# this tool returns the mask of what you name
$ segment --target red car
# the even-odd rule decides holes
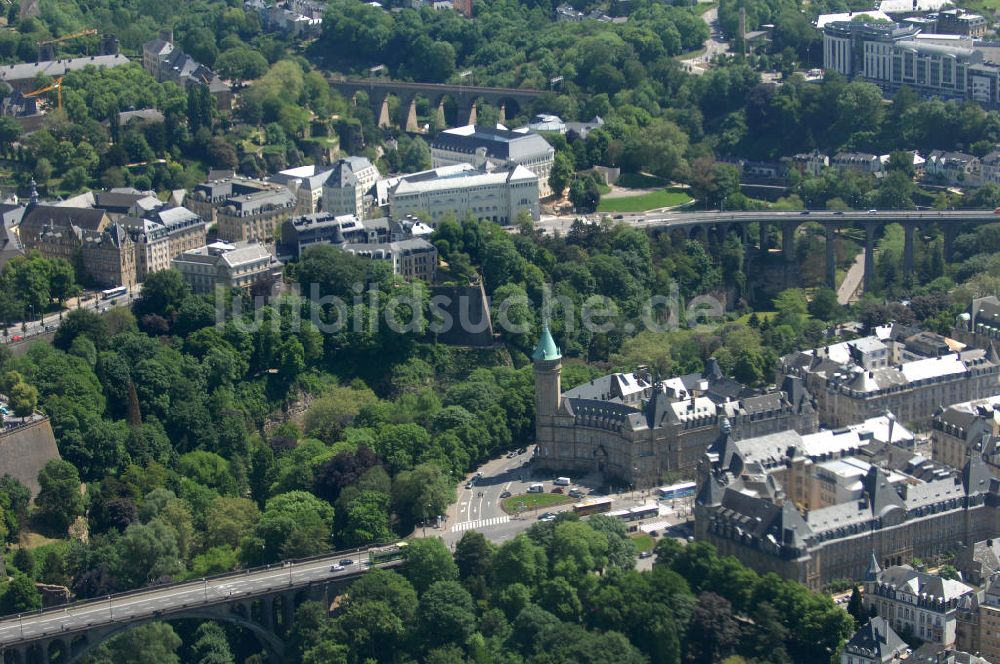
[[[12,342],[16,342],[21,341],[23,340],[23,336],[19,335],[15,335],[10,338],[11,343]]]
[[[552,489],[552,493],[557,494],[563,494],[563,488],[561,487],[556,487]]]

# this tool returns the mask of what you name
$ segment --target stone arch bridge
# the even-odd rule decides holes
[[[779,249],[786,263],[794,263],[797,230],[806,223],[818,223],[825,229],[825,244],[826,284],[834,289],[837,261],[835,242],[837,233],[843,229],[856,228],[864,232],[864,289],[868,289],[875,274],[874,253],[876,239],[884,227],[890,224],[900,224],[904,230],[903,273],[911,275],[915,272],[914,255],[915,233],[919,230],[940,229],[943,235],[945,260],[951,260],[954,240],[961,231],[986,223],[1000,223],[1000,215],[991,210],[931,211],[876,211],[747,212],[700,212],[669,214],[648,214],[644,216],[621,218],[628,224],[657,232],[682,233],[689,239],[721,242],[731,233],[737,234],[743,242],[749,256],[749,226],[755,223],[760,229],[758,251],[766,256]],[[781,246],[772,247],[772,238],[777,239]]]
[[[459,125],[476,124],[476,102],[481,99],[500,109],[500,121],[505,122],[505,113],[513,107],[521,109],[544,94],[545,90],[465,86],[461,85],[407,82],[381,78],[332,78],[328,79],[332,88],[348,99],[353,99],[361,91],[367,95],[379,127],[390,127],[394,123],[390,117],[388,101],[390,96],[396,96],[401,102],[401,107],[408,110],[403,128],[408,132],[419,131],[416,112],[416,100],[418,96],[426,97],[437,110],[442,127],[444,123],[443,105],[446,98],[452,99],[458,107],[458,120]]]
[[[0,664],[74,664],[111,637],[148,622],[189,619],[212,620],[233,623],[252,633],[278,661],[283,661],[286,637],[291,627],[294,610],[306,600],[319,600],[327,606],[352,582],[373,567],[390,568],[402,563],[396,560],[369,565],[366,551],[354,550],[298,561],[291,561],[199,580],[147,588],[0,619]],[[353,563],[338,570],[333,567],[350,558]]]

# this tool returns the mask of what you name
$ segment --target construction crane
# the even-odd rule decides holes
[[[36,42],[38,47],[59,43],[81,37],[86,36],[95,35],[98,31],[92,28],[89,28],[84,30],[48,40]]]
[[[61,87],[63,78],[59,76],[53,84],[40,89],[23,94],[24,97],[35,97],[54,90],[57,91],[57,109],[61,111],[62,107]]]

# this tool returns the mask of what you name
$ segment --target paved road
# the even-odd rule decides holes
[[[718,25],[718,7],[713,7],[702,14],[702,18],[708,26],[710,34],[704,45],[705,52],[701,55],[694,58],[682,61],[690,73],[700,75],[705,73],[714,57],[728,53],[730,44],[724,40]]]
[[[510,458],[504,457],[487,462],[477,471],[483,475],[477,479],[474,474],[466,478],[466,483],[460,486],[458,502],[450,519],[450,531],[465,530],[487,521],[492,525],[501,523],[507,516],[500,506],[502,492],[508,491],[513,494],[524,493],[531,484],[529,461],[533,452],[533,445],[522,454]],[[473,487],[468,488],[470,480]]]
[[[958,224],[971,222],[990,223],[1000,221],[999,217],[991,210],[929,211],[879,211],[875,213],[864,211],[812,211],[806,212],[784,211],[728,212],[713,211],[704,212],[648,212],[644,214],[631,214],[619,215],[593,214],[580,217],[597,224],[603,217],[609,217],[613,223],[623,223],[638,227],[683,227],[721,223],[736,223],[763,222],[778,223],[785,221],[833,223],[843,225],[878,222],[882,224],[893,223]],[[544,216],[535,227],[550,234],[557,230],[563,234],[568,232],[577,216]]]
[[[837,291],[838,304],[847,305],[857,300],[859,291],[863,282],[864,272],[864,261],[865,255],[863,251],[856,256],[854,261]]]
[[[24,325],[16,324],[7,329],[6,334],[0,328],[0,343],[11,343],[29,339],[44,333],[56,330],[62,322],[59,311],[28,322]],[[142,284],[137,284],[130,289],[129,293],[110,300],[101,300],[99,294],[92,298],[79,303],[79,308],[90,309],[103,314],[113,307],[127,305],[140,293]],[[73,309],[78,308],[76,298],[66,301],[66,309],[62,313],[63,318]]]
[[[267,569],[244,573],[235,573],[224,577],[150,589],[146,591],[96,600],[38,613],[25,614],[0,620],[0,647],[28,639],[83,630],[93,626],[145,617],[161,612],[168,613],[195,606],[208,606],[229,601],[236,597],[254,597],[279,588],[303,586],[313,582],[359,574],[368,568],[363,553],[334,553],[321,559],[289,564],[276,564]],[[342,559],[351,559],[353,564],[335,572],[330,568]]]
[[[532,510],[520,515],[509,515],[502,510],[500,494],[507,490],[514,496],[526,493],[531,484],[539,482],[544,485],[546,493],[551,493],[554,487],[552,476],[532,476],[530,464],[524,465],[534,450],[529,446],[525,454],[491,460],[479,468],[477,472],[468,476],[458,488],[458,502],[449,508],[447,521],[439,528],[426,530],[426,536],[440,537],[452,547],[468,530],[480,531],[491,541],[498,544],[513,538],[536,523],[540,513],[570,511],[575,501],[555,507]],[[614,510],[652,503],[652,497],[644,492],[611,494]],[[663,520],[675,524],[687,520],[691,514],[683,509],[675,511],[667,504],[663,504]],[[585,480],[581,482],[574,478],[574,487],[587,496],[597,489]],[[481,473],[471,489],[465,487],[467,482]],[[417,534],[421,536],[425,534],[421,529]]]

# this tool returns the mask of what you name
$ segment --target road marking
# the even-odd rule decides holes
[[[474,521],[469,521],[453,524],[451,532],[461,532],[467,530],[477,529],[504,524],[510,521],[510,517],[506,515],[487,519],[483,519]]]

